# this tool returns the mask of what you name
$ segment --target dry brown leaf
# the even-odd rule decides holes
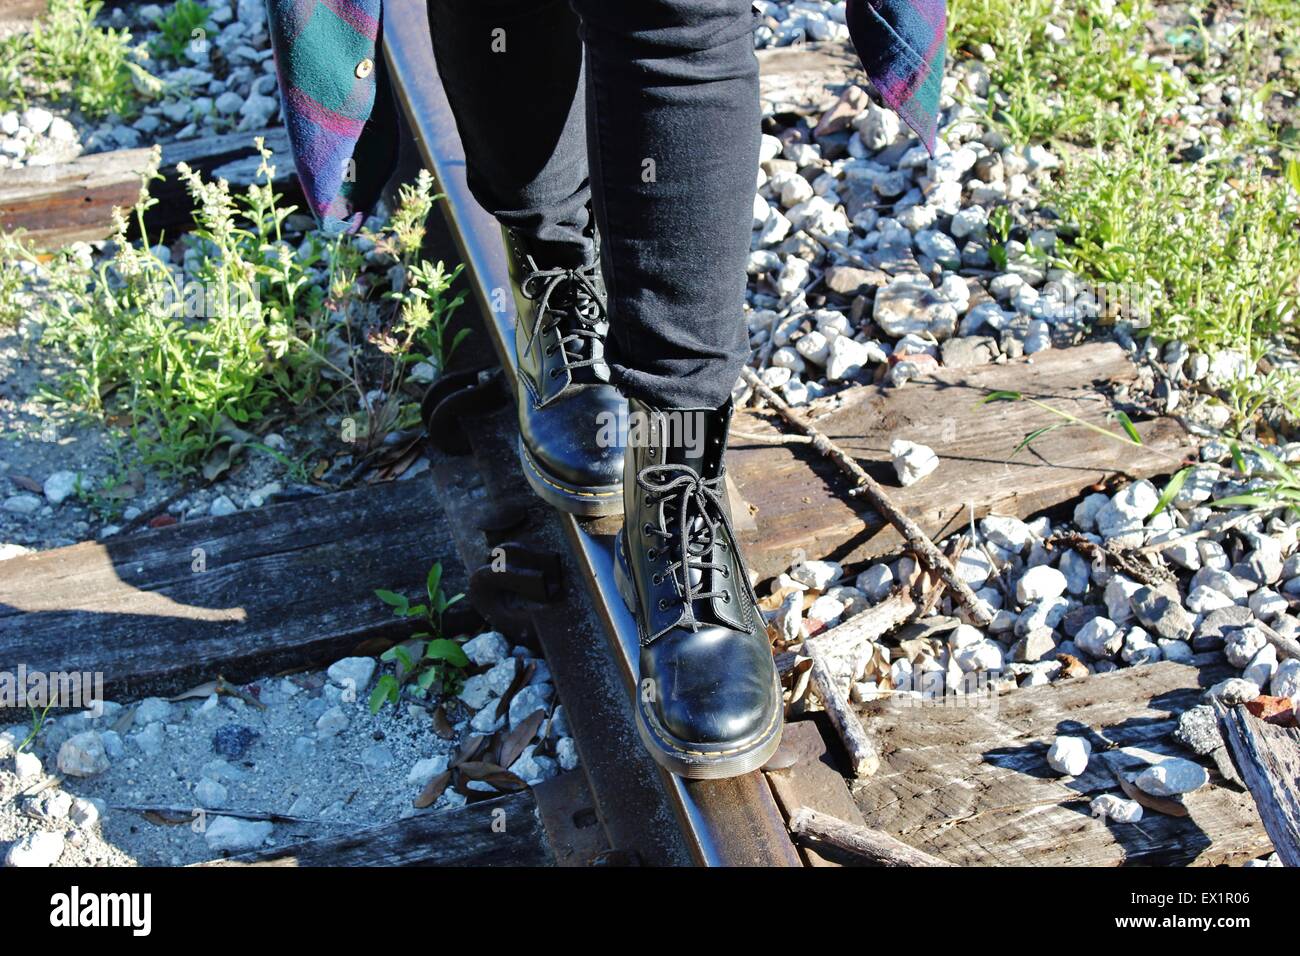
[[[1060,677],[1067,678],[1086,677],[1089,673],[1087,667],[1077,658],[1069,654],[1060,654],[1056,657],[1061,666]]]
[[[462,744],[460,750],[450,766],[455,767],[465,762],[474,760],[483,750],[487,742],[487,738],[482,735],[473,734],[466,738]]]
[[[544,709],[537,709],[522,721],[512,730],[504,734],[496,750],[497,762],[504,767],[509,767],[516,761],[537,733],[546,717]]]
[[[370,472],[366,480],[368,484],[372,484],[396,479],[408,469],[422,455],[422,449],[418,442],[413,442],[400,456],[385,463]]]
[[[447,770],[433,777],[413,802],[413,806],[418,809],[424,809],[433,805],[446,789],[452,779],[452,770]]]
[[[44,494],[43,485],[26,475],[16,474],[9,476],[11,481],[21,489],[38,494]]]
[[[204,683],[172,697],[166,698],[169,702],[177,702],[190,699],[206,698],[216,693],[220,693],[221,683],[218,679]]]
[[[530,681],[536,670],[535,663],[530,662],[517,670],[513,681],[499,702],[495,714],[498,719],[506,715],[513,697]]]
[[[499,791],[510,791],[526,789],[527,785],[521,778],[496,764],[483,761],[469,761],[458,765],[456,769],[465,779],[478,781],[487,783]]]
[[[457,734],[447,717],[443,707],[441,705],[433,711],[431,716],[434,732],[440,739],[447,740],[451,740],[456,738]]]
[[[1244,704],[1247,711],[1256,717],[1269,723],[1285,727],[1296,727],[1296,718],[1293,703],[1289,698],[1261,695]]]
[[[114,723],[112,729],[120,734],[125,734],[128,729],[132,726],[136,709],[135,707],[128,707],[123,709]]]
[[[188,815],[167,811],[149,810],[142,813],[145,819],[152,823],[160,825],[175,826],[185,825],[191,823],[193,818]]]

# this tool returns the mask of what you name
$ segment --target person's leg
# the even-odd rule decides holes
[[[631,399],[624,476],[624,524],[617,547],[619,589],[637,619],[641,646],[636,711],[641,738],[656,760],[676,774],[704,778],[734,776],[763,766],[780,744],[783,699],[766,631],[732,528],[723,467],[733,386],[749,351],[742,314],[760,133],[757,63],[752,48],[753,17],[749,0],[576,0],[586,47],[589,159],[610,313],[610,362],[615,380]]]
[[[747,336],[742,314],[760,136],[758,68],[752,42],[753,12],[749,0],[572,0],[581,17],[587,69],[587,123],[594,205],[602,243],[602,266],[609,297],[611,340],[608,354],[615,381],[626,394],[657,407],[719,407],[727,400],[747,354]]]
[[[619,513],[622,498],[623,448],[615,424],[624,418],[627,403],[611,383],[603,351],[608,325],[590,221],[582,50],[576,14],[566,0],[429,0],[429,16],[438,67],[466,153],[468,182],[476,199],[502,223],[516,314],[515,345],[521,469],[535,492],[552,505],[575,514],[597,516]]]
[[[589,189],[584,110],[583,58],[577,18],[567,0],[428,0],[428,12],[438,69],[466,152],[468,185],[480,204],[520,237],[549,265],[594,262],[594,247],[589,232]]]

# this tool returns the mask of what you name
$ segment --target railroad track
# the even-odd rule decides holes
[[[614,585],[613,542],[619,520],[581,521],[546,507],[526,488],[515,453],[513,305],[499,227],[468,192],[464,155],[438,75],[423,5],[402,3],[386,13],[384,47],[394,86],[421,162],[436,178],[443,215],[486,332],[463,350],[500,365],[489,381],[449,373],[434,389],[457,406],[431,431],[431,474],[274,505],[209,522],[198,521],[18,558],[0,564],[0,670],[20,660],[40,670],[104,670],[110,697],[175,693],[217,674],[236,681],[325,664],[396,632],[392,619],[374,609],[373,589],[417,589],[430,556],[458,552],[468,574],[448,569],[448,578],[496,628],[540,647],[581,755],[580,768],[535,787],[452,811],[215,862],[269,864],[525,865],[578,863],[728,866],[817,866],[836,859],[804,832],[797,851],[786,826],[801,807],[889,836],[955,863],[1220,863],[1255,857],[1269,846],[1246,796],[1220,787],[1206,797],[1197,820],[1155,816],[1137,837],[1104,834],[1077,813],[1078,792],[1024,772],[1038,757],[1006,758],[1007,742],[1052,737],[1066,721],[1111,728],[1112,740],[1145,746],[1151,725],[1200,700],[1202,673],[1168,662],[1108,677],[1104,696],[1082,681],[1015,692],[1006,725],[860,708],[852,721],[865,736],[890,742],[877,775],[848,781],[830,720],[792,716],[778,769],[723,781],[686,781],[659,768],[639,744],[629,705],[637,679],[637,630]],[[817,423],[857,460],[878,465],[898,422],[948,461],[963,462],[961,476],[897,491],[898,501],[937,540],[989,512],[1027,516],[1070,501],[1109,474],[1155,475],[1187,454],[1186,437],[1169,419],[1140,422],[1145,452],[1058,434],[1036,446],[1050,465],[987,458],[988,430],[1028,433],[1040,424],[1026,404],[989,419],[976,400],[990,388],[1051,394],[1056,404],[1101,421],[1108,405],[1095,401],[1095,381],[1130,382],[1137,372],[1117,345],[1092,343],[1001,366],[941,369],[905,390],[854,389]],[[728,462],[738,492],[758,519],[739,529],[751,565],[764,577],[776,575],[803,549],[850,564],[894,553],[901,543],[885,520],[846,501],[841,488],[784,445],[739,441]],[[856,60],[832,49],[776,49],[760,53],[765,104],[770,113],[810,115],[856,70]],[[17,190],[22,207],[48,216],[51,237],[102,225],[67,221],[65,208]],[[173,580],[196,546],[224,555],[224,567],[207,581]],[[495,545],[514,535],[513,580],[501,593],[483,570]],[[529,820],[509,841],[484,840],[483,818],[502,810]],[[1052,806],[1051,846],[1032,827],[1012,828],[1020,807]],[[751,410],[740,410],[737,421],[751,434],[772,426]],[[301,592],[304,579],[328,586],[310,588],[286,620],[283,594]],[[240,147],[234,141],[204,155],[215,169]],[[982,487],[979,515],[954,483]],[[454,453],[438,443],[464,422],[466,435]],[[125,151],[104,158],[115,170],[133,169]],[[59,179],[64,196],[83,188],[74,176]],[[511,603],[511,586],[520,593],[547,599]],[[253,547],[271,529],[282,543]],[[950,786],[966,779],[986,781],[981,788]],[[1098,776],[1095,793],[1114,785]]]
[[[439,81],[424,7],[406,3],[385,14],[385,50],[395,89],[425,165],[434,176],[442,196],[441,205],[502,366],[515,375],[514,310],[496,311],[493,304],[509,297],[493,295],[493,290],[510,288],[498,223],[476,203],[468,189],[464,156],[447,99]],[[660,782],[693,861],[703,866],[798,866],[802,860],[790,840],[782,814],[761,772],[723,781],[688,781],[659,769]],[[617,521],[581,521],[567,515],[558,516],[586,592],[607,633],[609,654],[630,698],[637,681],[637,634],[634,621],[617,593],[614,582],[613,544]],[[548,662],[563,686],[565,666],[576,664],[564,647],[548,648]],[[612,794],[605,808],[617,814],[619,804],[636,802]],[[566,708],[581,708],[585,701],[568,697]]]

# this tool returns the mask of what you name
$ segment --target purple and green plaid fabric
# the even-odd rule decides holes
[[[374,189],[356,190],[358,176],[389,176],[391,169],[362,168],[357,161],[357,147],[374,112],[379,71],[377,42],[383,0],[266,0],[286,125],[300,181],[312,212],[323,221],[355,229],[366,210],[354,208],[353,192],[373,196]]]
[[[384,0],[266,0],[287,129],[302,187],[312,212],[326,224],[357,229],[366,209],[393,171],[396,151],[391,142],[396,106],[390,95],[375,95],[383,72],[378,40]],[[865,70],[887,105],[898,113],[932,153],[935,147],[946,36],[946,0],[848,0],[846,11],[851,37]],[[357,69],[366,60],[371,68]]]
[[[933,154],[935,146],[946,45],[946,0],[849,0],[846,10],[850,34],[865,70],[887,105],[896,111]]]

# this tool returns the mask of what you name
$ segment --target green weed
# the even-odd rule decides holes
[[[99,0],[51,0],[47,17],[36,22],[30,32],[18,32],[0,40],[0,110],[27,106],[31,101],[68,102],[93,118],[114,114],[127,118],[138,112],[139,94],[137,86],[148,88],[157,82],[143,65],[148,56],[142,48],[133,45],[130,31],[101,27],[94,23],[103,5]]]
[[[426,602],[412,606],[406,596],[387,590],[376,590],[376,595],[391,608],[396,617],[416,621],[428,628],[412,635],[410,639],[389,649],[381,657],[382,662],[394,664],[394,671],[381,676],[370,696],[369,705],[372,713],[377,713],[386,702],[396,704],[405,685],[413,682],[423,695],[456,694],[463,683],[464,671],[469,665],[469,660],[458,642],[443,636],[443,616],[446,610],[463,598],[463,593],[448,597],[441,587],[442,565],[437,561],[429,571],[426,580]]]

